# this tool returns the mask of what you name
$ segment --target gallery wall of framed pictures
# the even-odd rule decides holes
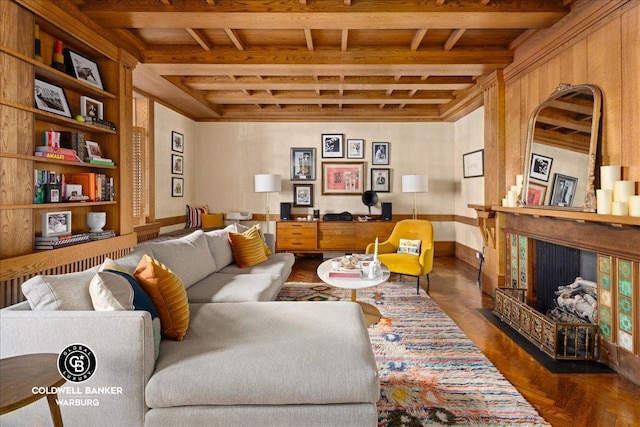
[[[181,176],[173,176],[176,175],[184,175],[184,159],[183,155],[184,151],[184,135],[176,131],[171,131],[171,172],[172,176],[171,183],[172,183],[171,190],[171,197],[184,197],[184,178]]]

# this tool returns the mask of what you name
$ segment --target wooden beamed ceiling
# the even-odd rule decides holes
[[[81,12],[109,32],[117,42],[139,58],[140,63],[134,72],[134,83],[137,89],[157,98],[196,120],[250,120],[437,121],[450,119],[470,97],[478,97],[477,79],[509,65],[513,60],[513,50],[540,30],[550,27],[569,13],[572,1],[512,0],[291,0],[257,1],[191,0],[73,0]]]

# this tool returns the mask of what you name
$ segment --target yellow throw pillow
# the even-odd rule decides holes
[[[186,291],[182,280],[163,264],[145,254],[140,261],[134,274],[136,278],[151,298],[158,313],[160,320],[163,336],[178,341],[182,340],[188,329],[190,313]]]
[[[260,235],[258,228],[255,226],[243,233],[228,232],[228,236],[232,249],[236,264],[241,268],[246,268],[263,262],[267,260],[264,248],[265,244]]]
[[[263,243],[265,254],[266,255],[268,256],[273,254],[266,241],[265,235],[264,234],[259,224],[257,224],[253,227],[256,227],[259,233],[261,239]]]
[[[202,214],[200,215],[202,223],[202,227],[205,228],[223,227],[224,224],[223,219],[223,213],[213,213],[211,214]]]

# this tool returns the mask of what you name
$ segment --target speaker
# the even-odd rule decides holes
[[[280,204],[280,219],[283,220],[290,220],[291,218],[291,208],[292,204],[283,202],[281,203]]]
[[[392,219],[392,203],[388,202],[383,202],[381,205],[381,210],[382,210],[381,214],[382,220],[387,220],[387,221]]]

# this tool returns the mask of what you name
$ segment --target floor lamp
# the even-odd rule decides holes
[[[254,182],[255,192],[259,193],[266,192],[266,233],[269,233],[269,193],[274,192],[281,192],[281,175],[265,174],[259,174],[254,176]]]
[[[413,219],[417,219],[417,207],[416,194],[421,193],[428,192],[428,177],[423,175],[403,175],[402,178],[402,192],[407,193],[414,193],[414,198]]]

